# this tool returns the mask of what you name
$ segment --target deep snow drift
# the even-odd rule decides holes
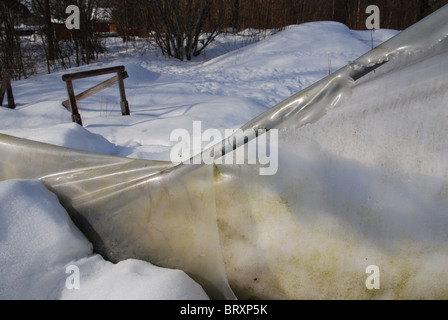
[[[207,54],[190,63],[167,60],[151,50],[143,57],[133,53],[118,54],[113,59],[69,71],[76,71],[124,64],[130,75],[126,85],[132,116],[121,118],[116,89],[112,88],[79,104],[85,128],[72,124],[70,113],[60,105],[67,95],[60,74],[44,75],[12,84],[18,106],[16,110],[0,109],[2,133],[77,149],[135,158],[168,161],[171,148],[170,133],[177,128],[191,129],[193,120],[201,120],[204,128],[237,128],[270,107],[327,75],[330,61],[333,72],[371,49],[370,32],[351,31],[340,23],[320,22],[291,27],[260,42],[238,49],[238,38],[223,35]],[[207,298],[200,288],[181,272],[161,269],[140,261],[127,261],[114,266],[92,253],[90,245],[70,221],[54,195],[36,181],[9,181],[0,183],[1,253],[0,298],[5,299],[27,298],[36,299],[95,299],[99,298],[166,299],[196,299]],[[376,109],[347,107],[333,112],[319,122],[301,129],[298,145],[302,146],[303,168],[311,168],[317,178],[310,190],[319,189],[318,182],[329,183],[333,190],[340,189],[350,199],[363,203],[368,200],[372,208],[378,203],[390,211],[396,206],[403,206],[408,195],[401,199],[391,198],[381,203],[371,195],[387,197],[388,190],[350,190],[351,179],[386,179],[371,168],[384,167],[391,172],[392,186],[416,175],[392,174],[405,171],[437,177],[438,185],[434,185],[434,179],[423,180],[427,189],[426,199],[433,197],[439,199],[435,206],[446,203],[447,158],[444,125],[448,116],[443,109],[433,110],[425,115],[427,121],[421,122],[422,115],[411,112],[422,105],[399,106],[390,110],[382,110],[380,99]],[[65,272],[68,265],[77,265],[81,271],[81,290],[68,290],[65,285],[68,276]],[[422,198],[414,198],[408,209],[416,217],[416,210],[437,210],[441,208],[428,208]],[[382,42],[397,32],[388,30],[374,31],[375,45]],[[77,92],[100,81],[88,79],[75,84]],[[323,209],[314,195],[307,203],[314,213]],[[225,46],[230,53],[218,55]],[[334,205],[344,206],[334,198]],[[260,239],[261,244],[268,245],[266,239]],[[437,226],[429,225],[439,233]]]
[[[115,265],[106,261],[98,255],[93,254],[91,245],[74,225],[54,194],[50,192],[38,181],[13,180],[0,183],[0,227],[2,238],[0,242],[1,275],[0,298],[5,299],[36,299],[43,300],[66,299],[180,299],[208,299],[202,288],[182,272],[158,268],[142,261],[129,260]],[[74,278],[76,275],[73,266],[78,267],[79,282]]]

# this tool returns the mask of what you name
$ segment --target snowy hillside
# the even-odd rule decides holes
[[[18,108],[13,111],[1,108],[2,117],[1,132],[63,146],[92,151],[90,145],[107,154],[156,160],[169,160],[169,151],[173,144],[169,141],[171,130],[178,128],[190,128],[193,120],[201,120],[205,130],[209,128],[237,128],[282,100],[319,80],[328,74],[328,56],[330,55],[332,70],[337,70],[371,49],[363,40],[366,32],[353,32],[343,25],[332,22],[320,22],[291,27],[260,42],[246,46],[237,36],[221,35],[208,52],[206,58],[198,57],[192,64],[164,58],[155,48],[143,55],[119,52],[109,60],[55,74],[39,76],[15,83],[14,92]],[[70,112],[61,107],[61,100],[67,100],[65,85],[61,78],[61,74],[124,64],[130,76],[125,82],[127,96],[132,114],[130,118],[122,118],[117,88],[111,88],[81,102],[80,111],[85,129],[79,128],[71,124]],[[108,76],[80,80],[74,82],[76,94],[95,85]],[[80,147],[68,137],[78,136],[84,129],[89,133],[101,135],[106,141],[96,136],[87,137]],[[387,30],[377,30],[374,35],[379,43],[397,33]],[[225,51],[231,51],[214,57],[213,53],[219,54]]]
[[[169,161],[174,142],[170,141],[171,131],[181,128],[192,131],[193,121],[202,121],[203,130],[213,128],[221,130],[239,127],[281,101],[325,77],[329,69],[333,72],[371,50],[371,35],[376,46],[399,32],[391,30],[378,30],[373,32],[353,31],[341,24],[333,22],[316,22],[287,28],[251,45],[243,45],[245,40],[234,35],[221,35],[205,54],[188,63],[167,59],[151,48],[143,56],[132,50],[118,51],[106,60],[55,74],[38,76],[13,83],[17,109],[0,108],[0,133],[70,148],[132,158]],[[285,137],[301,150],[288,150],[304,161],[296,166],[309,180],[310,189],[292,202],[298,201],[312,190],[316,192],[305,201],[311,214],[321,214],[327,206],[344,207],[344,200],[362,204],[368,199],[368,211],[381,206],[387,221],[386,211],[399,214],[407,210],[400,208],[409,196],[413,199],[407,208],[413,218],[413,231],[420,232],[418,210],[436,212],[434,220],[425,222],[437,235],[441,234],[440,223],[447,222],[442,213],[446,200],[448,146],[445,141],[447,112],[439,107],[424,115],[413,112],[421,109],[421,96],[407,106],[398,105],[388,110],[383,110],[381,96],[386,89],[377,78],[373,86],[362,87],[356,101],[362,101],[362,93],[377,98],[372,92],[379,89],[377,109],[366,109],[372,101],[335,110],[318,122],[300,129],[295,137]],[[28,180],[0,181],[0,299],[207,299],[205,292],[181,271],[158,268],[146,262],[130,260],[114,265],[93,253],[91,245],[73,224],[55,196],[38,181]],[[84,127],[71,123],[71,113],[60,104],[68,98],[61,74],[124,64],[130,76],[125,83],[132,116],[122,118],[117,88],[111,88],[83,101],[79,105]],[[77,265],[82,273],[81,290],[68,290],[66,284],[67,266]],[[75,81],[75,91],[79,92],[105,80],[108,76]],[[352,181],[372,181],[372,189],[351,189]],[[413,186],[422,182],[427,195],[411,197],[416,191]],[[402,189],[401,198],[393,185],[401,188],[403,180],[421,178]],[[391,189],[379,190],[381,181],[389,177]],[[318,191],[321,195],[330,189],[326,204],[319,203]],[[418,69],[403,75],[410,77],[421,76]],[[267,239],[260,239],[260,246],[269,246]],[[375,196],[388,198],[386,202],[380,202]],[[118,47],[117,40],[109,39],[110,43]],[[375,168],[386,168],[381,173]],[[426,199],[438,199],[434,203]],[[291,163],[282,163],[291,168]]]

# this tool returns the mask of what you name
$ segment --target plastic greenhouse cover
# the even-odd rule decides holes
[[[95,250],[113,263],[130,258],[145,260],[159,266],[183,270],[202,286],[212,299],[259,298],[289,299],[312,298],[447,298],[448,274],[445,269],[448,264],[446,228],[424,231],[419,227],[422,219],[417,217],[388,214],[381,208],[350,202],[350,195],[339,199],[336,191],[329,192],[321,173],[310,171],[315,160],[307,158],[300,153],[296,129],[320,119],[331,109],[341,106],[356,106],[362,102],[365,108],[383,108],[416,103],[415,97],[425,96],[425,102],[432,107],[444,105],[448,84],[448,5],[359,58],[345,67],[280,103],[242,127],[242,132],[279,129],[279,169],[277,175],[263,176],[259,174],[260,165],[225,165],[217,161],[215,165],[193,165],[131,159],[73,150],[0,134],[0,180],[21,178],[42,180],[47,188],[56,193],[74,221],[94,245]],[[387,284],[381,292],[366,290],[365,269],[367,256],[387,272]],[[217,158],[237,152],[231,138],[205,152]],[[433,221],[433,225],[446,226],[448,222],[447,208],[428,213],[424,220]],[[258,139],[255,134],[247,139],[236,138],[237,148],[244,148],[249,139]],[[406,219],[412,236],[395,226]],[[310,205],[321,207],[318,212],[307,210]],[[416,74],[424,81],[424,85],[415,80]],[[332,161],[328,160],[328,170],[332,170]],[[362,181],[367,189],[370,181]],[[390,187],[383,181],[385,191]]]

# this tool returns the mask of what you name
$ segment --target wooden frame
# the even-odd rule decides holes
[[[6,92],[7,96],[8,104],[8,108],[13,109],[17,108],[16,107],[12,89],[10,76],[8,72],[4,70],[3,69],[1,77],[0,94],[0,106],[3,106],[3,102],[5,94]]]
[[[126,96],[124,81],[128,76],[124,66],[119,66],[117,67],[105,68],[63,75],[62,79],[66,84],[67,91],[69,99],[63,102],[64,107],[71,109],[73,122],[74,122],[82,126],[82,121],[78,109],[77,102],[87,98],[117,83],[118,82],[121,101],[120,103],[123,116],[129,116],[130,112],[129,105]],[[115,76],[83,92],[75,96],[75,94],[72,81],[86,78],[108,74],[111,74],[116,72]]]

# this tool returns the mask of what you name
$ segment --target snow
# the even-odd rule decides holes
[[[46,189],[40,181],[15,180],[0,182],[0,259],[2,267],[0,273],[0,299],[52,300],[59,299],[81,300],[100,299],[122,300],[133,299],[178,299],[208,299],[201,287],[180,271],[157,268],[146,262],[131,260],[124,261],[115,265],[92,253],[92,245],[75,226],[55,195]],[[71,266],[78,268],[80,278],[79,289],[70,289]]]
[[[154,48],[147,48],[144,54],[123,46],[118,39],[106,39],[113,49],[106,58],[93,64],[48,75],[41,75],[12,83],[17,106],[15,110],[0,107],[0,132],[11,135],[71,148],[133,158],[170,161],[170,151],[176,142],[170,141],[170,132],[180,128],[192,130],[193,121],[201,121],[203,131],[212,128],[221,130],[239,127],[274,105],[326,76],[331,62],[331,70],[335,71],[371,49],[372,35],[376,46],[399,32],[392,30],[354,31],[337,22],[314,22],[287,28],[277,33],[267,31],[258,42],[244,35],[220,35],[206,52],[189,63],[165,58]],[[163,269],[142,261],[127,260],[115,265],[94,254],[91,245],[74,225],[54,194],[47,190],[41,182],[26,180],[0,181],[0,299],[208,299],[204,291],[182,271]],[[338,183],[346,183],[350,177],[365,176],[375,180],[377,176],[371,166],[380,166],[390,158],[387,153],[395,144],[381,145],[372,137],[365,137],[366,145],[357,145],[358,140],[349,138],[361,125],[368,126],[370,131],[395,137],[400,129],[405,131],[401,136],[412,133],[412,125],[418,126],[419,115],[407,115],[410,125],[400,120],[402,116],[399,111],[382,116],[374,110],[358,110],[354,113],[349,109],[333,117],[324,118],[322,126],[306,126],[302,138],[305,153],[302,157],[312,163],[317,176]],[[132,116],[121,117],[118,89],[112,87],[79,103],[80,113],[85,127],[71,123],[71,113],[60,104],[68,97],[61,77],[64,73],[123,65],[131,76],[124,81]],[[430,144],[431,137],[438,134],[430,126],[444,126],[436,121],[419,128],[424,134],[424,140],[419,141],[421,149],[415,150],[415,155],[426,161],[432,154],[430,149],[445,147]],[[348,158],[344,171],[334,175],[328,171],[336,158],[314,159],[320,152],[332,152],[335,156]],[[80,290],[67,289],[66,281],[70,274],[65,272],[70,265],[79,267],[82,280]],[[75,92],[79,93],[107,78],[104,76],[74,81]],[[410,154],[394,151],[394,163],[405,165],[407,169],[417,171],[416,164],[404,161]],[[427,168],[440,177],[444,175],[445,166]],[[354,197],[367,197],[361,191],[345,189]],[[346,127],[341,126],[341,118],[350,124]],[[426,191],[433,196],[437,188]],[[355,160],[366,166],[352,165]],[[394,199],[390,199],[390,207],[395,205]],[[378,193],[387,196],[388,190]],[[409,207],[419,204],[417,199]]]

